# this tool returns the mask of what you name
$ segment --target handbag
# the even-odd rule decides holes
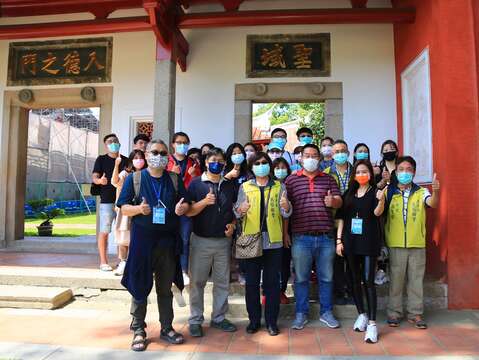
[[[260,232],[253,234],[245,234],[244,231],[246,224],[247,218],[245,218],[242,228],[242,233],[238,237],[235,243],[235,259],[249,259],[263,256],[262,236],[261,227],[262,229],[266,216],[270,197],[272,190],[272,186],[270,189],[265,207],[264,215],[261,221],[260,226]]]

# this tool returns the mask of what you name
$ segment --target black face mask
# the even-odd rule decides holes
[[[396,159],[397,155],[397,151],[387,151],[389,152],[384,152],[383,155],[384,160],[388,161],[392,161]]]

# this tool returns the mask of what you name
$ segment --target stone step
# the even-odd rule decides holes
[[[49,287],[32,286],[12,285],[0,285],[0,307],[19,308],[42,309],[53,309],[61,307],[72,300],[73,296],[73,292],[69,288]]]
[[[80,254],[97,254],[98,250],[95,236],[83,236],[79,237],[26,237],[25,239],[16,241],[6,250],[16,252],[28,252],[51,253]]]

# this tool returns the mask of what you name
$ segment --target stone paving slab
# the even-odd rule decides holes
[[[0,285],[0,307],[28,308],[43,309],[54,309],[62,306],[72,300],[73,294],[69,288],[47,287],[32,286],[12,285]]]

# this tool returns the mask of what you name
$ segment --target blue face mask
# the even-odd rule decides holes
[[[268,176],[270,173],[270,165],[268,164],[262,164],[260,165],[253,165],[252,169],[255,176],[262,177]]]
[[[284,149],[285,146],[287,142],[287,140],[283,138],[273,138],[271,142],[271,144],[275,145],[282,149]]]
[[[213,174],[220,174],[223,170],[225,165],[222,163],[216,162],[212,162],[208,164],[208,170]]]
[[[120,144],[118,143],[111,143],[107,145],[109,151],[113,153],[117,153],[118,152],[120,148]]]
[[[183,155],[187,154],[189,147],[189,145],[187,144],[176,144],[176,148],[175,149],[177,153]]]
[[[349,157],[347,153],[338,153],[334,155],[333,158],[336,164],[341,165],[345,164],[348,160]]]
[[[245,158],[243,154],[233,154],[231,157],[231,161],[236,165],[242,164],[244,162]]]
[[[369,157],[369,153],[365,152],[357,152],[359,153],[355,153],[355,158],[358,160],[367,160]]]
[[[274,171],[275,177],[280,180],[282,180],[288,176],[288,172],[287,169],[281,168],[275,168]]]
[[[405,185],[407,185],[411,183],[413,179],[413,174],[409,172],[398,172],[397,174],[397,178],[400,184]]]
[[[313,142],[313,138],[310,136],[302,136],[304,137],[300,137],[300,142],[301,146],[306,146],[304,145],[311,144]]]

